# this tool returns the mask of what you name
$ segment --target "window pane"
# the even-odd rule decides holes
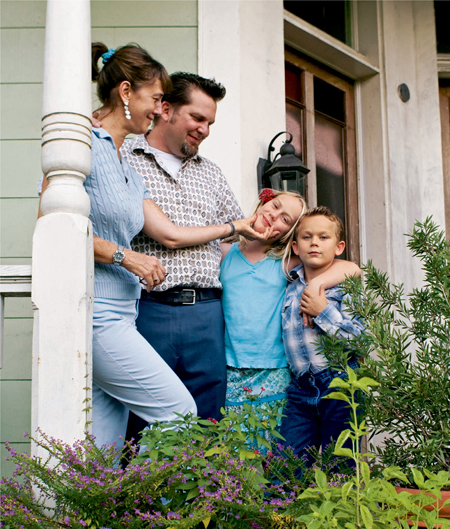
[[[450,33],[449,29],[450,13],[450,2],[444,0],[434,1],[435,13],[436,28],[437,48],[437,53],[450,53]]]
[[[292,144],[295,148],[295,155],[299,156],[303,160],[302,156],[303,150],[303,109],[289,102],[286,102],[286,130],[292,134],[293,136]]]
[[[315,138],[316,160],[317,188],[317,205],[327,206],[345,223],[344,172],[343,133],[343,127],[319,115],[316,115],[315,122]],[[343,254],[342,258],[346,258]]]
[[[345,122],[345,92],[314,76],[314,100],[315,110],[325,114],[340,121]]]
[[[294,68],[290,67],[286,64],[285,73],[286,97],[297,102],[301,103],[303,102],[301,82],[301,70]]]
[[[300,1],[296,0],[284,0],[284,8],[299,17],[344,43],[351,45],[350,33],[349,30],[350,26],[348,12],[349,14],[349,2],[341,0],[331,0],[326,1],[318,0],[304,0]]]

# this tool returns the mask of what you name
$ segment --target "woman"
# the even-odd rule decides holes
[[[170,89],[170,79],[164,67],[139,46],[131,45],[109,51],[104,44],[96,43],[92,45],[92,76],[98,85],[97,93],[102,106],[98,113],[103,127],[92,131],[92,169],[84,184],[91,202],[90,218],[94,229],[95,294],[93,332],[93,433],[98,444],[119,443],[119,436],[125,436],[129,409],[149,423],[177,419],[177,414],[197,413],[194,400],[179,379],[142,336],[137,331],[135,325],[137,301],[141,291],[140,281],[149,289],[165,280],[165,270],[157,259],[127,249],[132,238],[142,230],[152,238],[170,248],[176,248],[198,244],[229,235],[230,231],[252,236],[259,236],[250,226],[254,218],[242,220],[217,226],[187,228],[173,225],[152,200],[140,177],[131,170],[125,159],[121,159],[120,148],[127,134],[144,134],[159,111],[163,94]],[[99,71],[97,64],[101,56],[104,67]],[[43,192],[48,184],[45,178]]]

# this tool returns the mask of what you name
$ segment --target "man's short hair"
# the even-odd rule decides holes
[[[298,223],[296,237],[297,238],[299,229],[302,222],[305,218],[317,216],[323,216],[325,217],[335,224],[335,228],[336,232],[337,240],[339,242],[344,240],[344,227],[342,222],[340,218],[335,214],[326,206],[319,206],[308,210],[305,214],[303,214]]]
[[[191,103],[190,95],[192,90],[198,89],[202,91],[213,99],[216,103],[224,98],[226,94],[226,88],[221,84],[216,82],[215,79],[208,79],[195,74],[182,72],[177,72],[170,75],[173,87],[169,93],[164,94],[162,101],[165,101],[176,107],[187,105]]]

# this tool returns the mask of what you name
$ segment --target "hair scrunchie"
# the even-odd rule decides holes
[[[103,54],[102,55],[102,61],[104,65],[107,64],[114,54],[115,53],[115,49],[109,49],[108,51]]]

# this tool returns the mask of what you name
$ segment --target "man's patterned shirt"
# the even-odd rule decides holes
[[[175,179],[164,167],[164,161],[148,143],[144,134],[133,139],[125,141],[121,149],[121,154],[126,157],[129,164],[134,171],[141,175],[146,186],[150,190],[151,197],[174,224],[191,227],[221,224],[244,217],[243,213],[220,168],[209,160],[198,155],[185,159]],[[221,256],[220,241],[215,241],[186,248],[172,250],[141,233],[132,240],[131,248],[135,251],[157,257],[165,268],[167,274],[166,281],[154,289],[165,290],[177,286],[187,286],[195,288],[222,288],[219,278]]]

